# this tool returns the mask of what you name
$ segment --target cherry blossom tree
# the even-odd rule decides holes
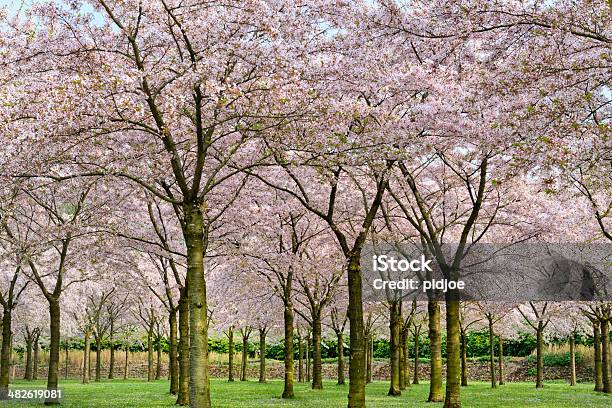
[[[83,141],[97,139],[100,143],[97,149],[89,149],[89,143],[72,144],[70,159],[64,161],[70,168],[61,174],[50,174],[55,180],[104,174],[127,179],[172,205],[181,224],[187,252],[190,331],[190,405],[200,407],[210,407],[206,321],[207,315],[204,264],[209,229],[233,201],[243,185],[242,170],[256,166],[262,155],[258,134],[284,120],[293,109],[291,104],[295,74],[287,68],[308,57],[303,48],[292,46],[297,39],[308,38],[315,26],[297,6],[255,1],[251,7],[229,7],[221,3],[210,3],[159,1],[140,4],[100,0],[89,3],[103,24],[97,24],[90,13],[84,18],[79,8],[65,8],[53,3],[36,7],[39,29],[36,36],[37,44],[29,49],[21,67],[36,79],[46,80],[47,96],[56,103],[44,102],[49,112],[57,115],[53,123],[47,122],[48,139],[61,144],[63,134]],[[64,96],[67,91],[74,94],[80,108],[75,109]],[[42,62],[51,69],[43,75],[34,67]]]
[[[96,355],[95,382],[101,382],[101,361],[102,341],[106,336],[110,328],[111,321],[105,312],[110,297],[112,296],[116,289],[114,282],[111,282],[107,287],[102,287],[98,289],[93,293],[88,294],[87,299],[87,309],[88,319],[91,325],[92,332],[96,346]]]
[[[461,348],[461,386],[467,386],[468,384],[467,350],[467,335],[470,329],[479,324],[482,320],[482,316],[479,315],[478,310],[478,305],[471,302],[464,302],[461,304],[460,315],[460,322]]]
[[[108,204],[105,198],[98,200],[89,199],[95,183],[90,182],[84,185],[74,182],[69,182],[63,185],[40,184],[35,181],[21,185],[19,213],[13,213],[16,218],[24,221],[19,228],[26,228],[27,232],[5,224],[4,228],[7,234],[19,247],[25,264],[24,272],[29,279],[35,283],[49,303],[50,323],[50,354],[47,384],[48,389],[57,389],[58,377],[60,330],[60,296],[73,284],[84,281],[89,276],[93,274],[93,269],[78,263],[77,259],[94,259],[88,252],[92,245],[98,244],[100,248],[98,255],[103,256],[102,243],[96,240],[97,232],[94,220],[96,212]],[[56,399],[50,398],[45,403],[52,404],[59,403]]]
[[[20,298],[28,286],[28,281],[22,272],[22,263],[19,254],[12,253],[10,246],[3,243],[0,247],[2,251],[2,256],[0,263],[0,303],[3,309],[2,328],[2,347],[0,363],[0,399],[6,399],[7,397],[9,382],[9,369],[11,358],[11,344],[13,336],[12,321],[14,310],[19,304]],[[35,333],[30,333],[28,328],[27,334],[30,341],[28,344],[31,346]],[[7,221],[3,219],[2,222],[6,223]],[[8,248],[9,252],[5,252]]]
[[[272,296],[268,296],[260,299],[257,303],[257,314],[255,318],[255,326],[259,334],[259,356],[260,360],[259,369],[259,382],[264,383],[267,381],[266,376],[266,355],[267,347],[266,345],[267,337],[270,333],[274,333],[278,331],[277,319],[281,314],[281,305],[277,298]]]
[[[285,373],[283,398],[293,398],[294,364],[293,338],[294,334],[294,296],[293,289],[297,263],[303,252],[303,248],[308,241],[320,231],[317,225],[313,223],[303,212],[295,211],[295,206],[287,206],[280,204],[281,197],[272,197],[272,201],[257,203],[252,206],[252,214],[255,220],[261,220],[260,225],[254,225],[254,235],[240,238],[238,248],[245,258],[245,262],[266,282],[270,285],[273,293],[280,298],[284,306],[283,318],[284,322],[284,351]],[[263,218],[262,214],[271,215],[268,211],[272,211],[272,218]],[[262,247],[267,249],[262,251]]]
[[[345,302],[340,301],[345,297],[336,293],[332,302],[330,317],[330,325],[336,336],[337,348],[337,385],[345,385],[345,365],[344,350],[345,346],[344,339],[344,335],[348,319]]]
[[[610,302],[599,302],[588,305],[583,311],[585,315],[591,322],[593,326],[595,357],[595,391],[601,391],[607,393],[611,393],[610,363],[609,338],[611,314],[611,307]]]
[[[312,389],[323,389],[321,354],[322,326],[324,311],[332,301],[337,290],[339,282],[344,274],[343,260],[333,242],[329,236],[321,234],[311,239],[303,249],[303,254],[297,267],[298,274],[297,278],[300,288],[296,301],[301,307],[296,308],[296,312],[312,327],[313,356]]]
[[[580,302],[565,302],[561,304],[562,312],[559,316],[553,319],[551,323],[554,335],[568,340],[570,351],[570,375],[569,382],[570,386],[576,386],[576,335],[586,335],[590,327],[589,320],[584,314],[584,305]]]
[[[16,325],[25,337],[28,368],[35,378],[40,327],[15,323],[13,316],[34,293],[48,303],[50,347],[47,389],[58,389],[60,335],[82,330],[86,346],[82,379],[88,382],[91,335],[96,342],[96,380],[100,380],[102,339],[119,337],[125,350],[125,379],[128,374],[129,347],[143,319],[148,342],[148,380],[153,380],[153,343],[157,343],[157,379],[160,375],[160,338],[169,332],[170,390],[179,405],[210,408],[208,337],[211,327],[230,338],[230,382],[234,374],[234,335],[243,337],[241,380],[247,380],[248,344],[259,333],[260,381],[264,383],[266,342],[282,309],[285,366],[283,398],[294,398],[294,336],[298,335],[299,380],[312,378],[314,389],[322,388],[321,349],[324,324],[330,324],[338,344],[338,384],[344,384],[344,334],[348,319],[350,343],[348,407],[365,408],[365,383],[372,381],[373,339],[384,330],[383,305],[363,300],[361,258],[365,246],[386,234],[423,248],[428,258],[436,260],[445,278],[456,281],[465,255],[476,242],[515,242],[536,235],[547,241],[610,241],[610,196],[610,7],[604,2],[566,0],[544,1],[294,1],[262,0],[233,1],[159,0],[149,1],[87,0],[63,2],[37,2],[13,18],[0,10],[0,303],[3,307],[0,398],[7,392],[13,335]],[[388,299],[392,396],[410,384],[407,358],[410,332],[415,342],[414,384],[418,382],[418,340],[427,319],[431,351],[429,401],[444,401],[444,408],[460,408],[460,385],[467,384],[466,335],[480,320],[453,290],[445,295],[430,291],[427,306],[399,297]],[[569,338],[572,360],[570,384],[575,383],[574,335],[587,320],[592,324],[595,347],[596,390],[610,393],[609,354],[610,302],[585,305],[527,302],[513,309],[487,300],[479,303],[489,330],[491,384],[496,385],[493,342],[498,335],[500,385],[503,379],[503,339],[511,336],[519,319],[535,331],[537,339],[537,387],[543,387],[543,342],[551,332]],[[447,332],[446,398],[442,393],[442,320]],[[141,301],[118,289],[119,279],[136,281]],[[110,379],[114,376],[115,349],[111,344]]]
[[[119,328],[122,315],[126,309],[129,295],[129,293],[119,293],[115,292],[108,300],[106,303],[106,315],[109,322],[108,335],[110,346],[110,357],[108,378],[113,380],[115,373],[115,368],[116,358],[115,354],[116,348],[115,341],[115,337]]]
[[[494,348],[495,342],[495,327],[498,322],[503,322],[503,320],[507,314],[512,312],[514,308],[514,305],[502,302],[484,301],[479,301],[477,305],[488,326],[489,338],[489,355],[491,383],[491,388],[497,388],[497,380],[495,370],[495,352]],[[499,370],[500,378],[500,383],[503,382],[502,371],[503,367],[501,364],[502,356],[501,351],[499,356],[500,362]]]
[[[415,315],[412,321],[412,327],[409,329],[412,335],[414,346],[414,367],[413,384],[419,384],[419,347],[421,332],[429,320],[427,316],[427,306],[422,304],[417,304],[417,310],[415,311]]]
[[[135,316],[139,321],[147,336],[147,381],[152,381],[154,378],[154,359],[153,340],[155,328],[160,318],[160,301],[149,294],[138,296],[138,303],[135,312]]]
[[[40,337],[41,329],[35,322],[34,316],[29,316],[21,319],[29,322],[25,325],[24,329],[25,355],[26,353],[25,360],[24,379],[29,380],[34,380],[34,365],[37,369],[38,364],[33,362],[38,356],[33,356],[34,345]]]
[[[545,331],[551,320],[560,310],[559,305],[552,302],[530,302],[518,305],[516,309],[524,319],[524,323],[533,329],[536,335],[536,388],[544,388],[544,366],[543,357],[544,337]]]

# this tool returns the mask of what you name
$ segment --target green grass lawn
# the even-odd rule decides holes
[[[612,397],[592,392],[593,384],[580,384],[572,388],[566,383],[547,383],[544,389],[536,390],[533,383],[509,383],[493,391],[486,382],[474,382],[470,386],[462,388],[462,401],[464,407],[507,407],[515,408],[528,407],[570,407],[574,408],[591,407],[612,407]],[[313,408],[346,407],[348,386],[339,386],[331,381],[324,382],[324,390],[312,391],[306,383],[295,383],[295,400],[281,400],[282,381],[271,381],[266,384],[260,384],[255,381],[229,383],[222,380],[212,380],[212,406],[222,408],[255,407],[286,407]],[[71,408],[94,407],[106,408],[125,407],[143,408],[156,407],[172,407],[176,397],[168,395],[168,381],[158,381],[150,383],[134,380],[114,380],[83,385],[76,381],[62,381],[59,386],[63,391],[62,406]],[[367,386],[367,407],[422,407],[433,408],[442,404],[425,403],[428,392],[428,384],[424,383],[411,387],[402,393],[401,397],[387,397],[388,382],[375,382]],[[0,406],[15,407],[26,407],[43,406],[41,402],[22,402],[12,401],[0,403]],[[44,381],[31,382],[17,381],[11,388],[44,388]]]

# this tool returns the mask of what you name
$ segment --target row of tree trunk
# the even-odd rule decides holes
[[[609,337],[610,327],[610,306],[605,309],[599,309],[597,314],[586,314],[591,321],[594,335],[594,340],[593,344],[594,350],[595,392],[612,393],[612,380],[610,370],[610,341]],[[573,382],[575,385],[575,348],[572,343],[570,345],[570,350],[572,355],[571,360]]]
[[[391,308],[390,328],[391,338],[391,386],[388,395],[399,395],[403,389],[410,386],[408,356],[408,324],[402,323],[400,301]],[[600,335],[609,331],[608,319],[594,319],[593,323],[595,358],[595,391],[610,393],[609,356],[609,337]],[[312,362],[321,361],[320,337],[316,348],[317,338],[313,330],[312,338],[308,335],[305,342],[299,335],[298,366],[298,377],[300,382],[307,381],[317,378],[322,378],[321,365],[312,364],[312,372],[309,351],[313,342]],[[32,380],[37,378],[40,328],[31,329],[27,328],[25,337],[26,345],[26,365],[24,379]],[[504,385],[503,368],[503,339],[498,335],[498,374],[496,375],[494,344],[495,336],[491,319],[489,319],[490,367],[492,389],[497,386],[497,375],[500,385]],[[441,384],[441,367],[437,370],[437,356],[439,332],[436,327],[436,308],[439,314],[439,305],[434,301],[429,304],[431,314],[430,323],[430,341],[432,345],[432,383],[437,383],[436,372],[440,372],[439,381]],[[161,371],[161,354],[160,339],[157,339],[157,360],[155,373],[153,367],[153,348],[152,329],[148,333],[148,380],[160,379]],[[176,354],[179,348],[175,337],[170,335],[170,379],[175,378],[174,385],[178,385],[179,372],[178,367],[180,360]],[[247,381],[248,343],[252,328],[246,327],[240,330],[243,345],[242,350],[241,381]],[[260,356],[259,381],[266,382],[266,371],[265,357],[267,328],[259,328],[259,352]],[[543,330],[538,330],[536,334],[537,340],[537,387],[543,386]],[[89,383],[91,368],[90,331],[85,331],[84,363],[82,377],[83,383]],[[338,384],[345,384],[344,367],[343,332],[338,332]],[[465,333],[461,334],[461,385],[466,386],[468,382],[466,343]],[[572,334],[570,338],[570,385],[576,385],[575,348],[575,338]],[[372,382],[373,342],[369,338],[366,353],[366,382]],[[414,339],[415,349],[413,383],[418,384],[418,331]],[[95,380],[100,382],[101,374],[100,361],[101,339],[96,339],[97,346]],[[229,381],[233,381],[233,330],[229,330],[230,354]],[[111,350],[111,359],[108,379],[114,378],[114,350]],[[430,399],[435,401],[436,395],[441,394],[441,385],[437,390],[434,384],[430,389]],[[127,378],[129,351],[125,348],[125,357],[124,378]],[[173,324],[176,330],[176,315],[170,316],[172,329]],[[66,378],[68,359],[66,358]],[[302,366],[306,360],[306,369]]]
[[[317,378],[322,388],[322,373],[321,354],[320,337],[315,336],[315,331],[311,331],[305,338],[298,334],[298,382],[317,382]],[[242,341],[242,354],[240,376],[241,381],[248,381],[248,342],[252,329],[249,326],[239,329]],[[266,382],[266,338],[269,328],[265,327],[259,327],[259,382]],[[234,354],[235,350],[234,333],[234,328],[230,327],[225,333],[228,339],[228,381],[231,382],[235,381],[235,371]],[[337,364],[338,384],[345,384],[345,376],[344,345],[343,332],[337,333],[338,343],[337,347],[338,359]],[[313,384],[313,389],[321,389],[314,386]],[[319,364],[315,364],[318,359]]]

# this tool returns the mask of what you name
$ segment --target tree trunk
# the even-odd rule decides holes
[[[25,370],[24,379],[30,381],[32,380],[32,343],[33,339],[29,333],[26,339],[26,351],[25,355],[26,359],[25,364]]]
[[[337,385],[345,385],[345,376],[344,371],[345,367],[344,356],[344,347],[343,332],[336,332],[337,338],[337,359],[338,357],[337,366],[337,380],[338,378]]]
[[[203,217],[199,206],[195,203],[188,203],[183,206],[185,228],[184,235],[187,251],[187,271],[189,311],[189,328],[190,343],[189,354],[190,358],[189,369],[189,403],[191,408],[211,408],[208,351],[208,331],[205,274],[203,260],[205,249],[203,230]]]
[[[293,311],[293,307],[291,302],[289,289],[286,288],[285,293],[284,316],[284,366],[285,370],[284,377],[284,387],[282,395],[282,398],[294,398],[294,371],[293,348],[293,318],[294,320]]]
[[[8,307],[5,307],[3,312],[2,327],[2,345],[0,357],[0,400],[8,399],[9,377],[11,354],[11,338],[12,334],[11,329],[11,315],[12,309]]]
[[[65,353],[64,372],[64,379],[66,380],[68,379],[69,369],[69,348],[67,342],[64,349]]]
[[[95,341],[96,343],[96,358],[95,377],[95,382],[100,382],[101,380],[101,339],[98,335]]]
[[[543,379],[543,372],[544,368],[543,361],[543,348],[544,344],[543,339],[543,326],[542,322],[538,322],[538,327],[536,331],[537,344],[536,345],[537,369],[536,384],[536,388],[544,388]]]
[[[35,339],[33,349],[34,347],[33,360],[33,374],[32,378],[33,380],[37,380],[38,376],[39,354],[39,335],[41,334],[37,334]]]
[[[602,371],[601,346],[601,337],[600,330],[598,322],[593,322],[593,326],[594,340],[593,344],[594,348],[594,360],[595,382],[595,387],[594,391],[599,392],[603,392],[603,375]]]
[[[178,392],[178,359],[177,336],[177,312],[176,307],[172,309],[169,314],[169,330],[170,334],[169,341],[169,364],[170,386],[170,394],[175,396]]]
[[[570,335],[569,343],[570,345],[570,386],[575,386],[576,384],[576,376],[575,355],[575,336],[573,332]]]
[[[499,353],[499,360],[498,364],[499,372],[499,385],[503,385],[505,384],[504,377],[504,365],[503,344],[503,339],[501,335],[499,337],[498,335]]]
[[[368,384],[372,382],[372,355],[374,354],[373,347],[373,342],[372,337],[370,334],[366,339],[366,383]]]
[[[405,374],[404,353],[404,348],[402,344],[402,336],[400,333],[399,359],[399,387],[400,391],[405,389],[406,388],[405,381]]]
[[[602,367],[602,384],[604,393],[612,393],[612,384],[610,376],[609,347],[609,321],[607,317],[601,320],[601,351]]]
[[[241,376],[240,380],[243,381],[247,381],[248,356],[248,340],[249,336],[248,332],[244,332],[246,333],[242,335],[242,349],[241,372]]]
[[[115,355],[114,332],[114,322],[115,321],[111,320],[109,331],[110,356],[108,379],[114,379],[115,359]]]
[[[259,352],[260,356],[259,377],[259,383],[266,383],[266,329],[259,329]]]
[[[10,381],[14,381],[15,379],[15,371],[16,369],[14,352],[13,347],[14,333],[12,333],[11,337],[10,348],[9,346],[10,352],[10,368],[11,366],[10,373],[11,371],[10,377]]]
[[[321,341],[322,331],[320,309],[312,315],[313,331],[313,374],[312,389],[323,389],[322,380]]]
[[[401,369],[400,376],[400,385],[403,385],[403,389],[410,387],[410,381],[409,358],[408,354],[409,350],[409,341],[408,330],[402,330],[401,335],[401,356],[400,365]]]
[[[419,384],[419,362],[420,364],[419,357],[419,332],[417,331],[414,336],[414,367],[413,384]]]
[[[234,376],[234,348],[233,331],[233,327],[229,327],[228,340],[228,364],[229,362],[228,371],[228,380],[229,382],[233,382],[235,381]]]
[[[304,382],[304,347],[303,340],[300,336],[298,339],[298,382]]]
[[[124,376],[123,377],[125,381],[128,377],[128,371],[129,363],[128,359],[129,353],[129,348],[126,344],[125,349],[125,359],[124,372]]]
[[[306,377],[306,382],[310,382],[311,377],[310,350],[310,333],[308,333],[306,339],[305,347],[306,359],[306,371],[305,369]]]
[[[447,294],[446,307],[446,329],[447,337],[446,341],[447,363],[447,367],[446,396],[444,402],[444,408],[461,408],[460,395],[461,384],[460,379],[461,374],[460,337],[459,323],[460,315],[460,302],[452,299],[459,299],[457,291],[448,290]]]
[[[149,327],[148,331],[147,332],[147,381],[150,381],[149,382],[153,380],[153,360],[154,362],[153,355],[152,327]]]
[[[90,334],[89,330],[85,330],[84,347],[84,353],[82,377],[82,383],[87,385],[90,381],[90,362],[89,358],[90,348]]]
[[[188,281],[186,281],[185,286],[180,290],[179,305],[179,341],[178,345],[179,353],[179,390],[176,405],[185,405],[189,404],[189,348],[189,304],[187,298]]]
[[[429,336],[431,353],[430,368],[430,388],[428,402],[439,402],[443,401],[442,390],[442,365],[441,344],[440,321],[440,309],[438,300],[430,299],[428,302],[428,314]]]
[[[156,353],[156,369],[155,380],[159,380],[161,377],[161,356],[162,352],[161,345],[161,336],[157,336]]]
[[[467,355],[467,334],[462,329],[461,334],[461,386],[468,386],[468,378]]]
[[[59,363],[60,335],[60,312],[59,299],[49,299],[50,327],[50,342],[49,347],[50,351],[47,381],[47,390],[58,390]],[[45,405],[55,405],[59,404],[59,399],[57,398],[50,397],[45,400]]]
[[[365,352],[364,329],[363,307],[362,294],[362,273],[360,263],[361,249],[354,249],[350,255],[348,266],[348,315],[350,327],[350,350],[349,373],[349,385],[348,408],[361,408],[365,407]]]
[[[497,388],[495,368],[495,361],[494,338],[495,340],[494,333],[493,323],[492,319],[488,319],[489,337],[489,350],[490,370],[491,388]]]
[[[389,396],[397,396],[401,395],[400,384],[400,324],[401,326],[400,317],[400,303],[396,301],[390,305],[390,315],[389,319],[390,339],[390,387],[388,393]]]

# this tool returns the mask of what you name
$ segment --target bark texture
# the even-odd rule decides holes
[[[175,396],[178,392],[179,382],[178,349],[177,338],[178,323],[177,318],[177,310],[173,309],[169,315],[169,324],[170,328],[169,332],[169,354],[170,388],[170,394]]]
[[[348,290],[349,294],[348,309],[348,314],[350,325],[350,346],[349,385],[348,408],[365,408],[365,354],[364,323],[362,293],[362,273],[360,264],[361,250],[354,249],[351,254],[348,265]]]
[[[609,359],[610,351],[610,343],[609,339],[610,335],[609,324],[609,309],[608,311],[608,315],[601,320],[601,343],[602,375],[602,384],[604,393],[612,393],[612,380],[610,374],[610,363]]]
[[[603,375],[602,371],[601,346],[601,338],[599,324],[598,322],[593,322],[594,341],[593,345],[594,349],[594,360],[595,382],[595,386],[594,391],[599,392],[603,392],[603,380],[602,382]]]
[[[429,330],[429,336],[431,353],[430,368],[430,388],[427,402],[439,402],[443,401],[442,388],[442,366],[441,343],[440,320],[440,309],[438,301],[430,299],[428,302]]]
[[[59,364],[60,340],[60,312],[59,299],[55,298],[50,298],[49,301],[50,325],[50,350],[47,381],[47,390],[58,390]],[[45,405],[59,405],[59,399],[50,397],[45,400]]]
[[[179,350],[179,387],[177,400],[176,404],[181,406],[189,404],[189,337],[189,305],[187,299],[187,293],[188,285],[186,281],[186,285],[180,290],[179,305],[179,342],[178,346]]]
[[[543,349],[544,345],[543,334],[543,330],[544,330],[542,322],[539,322],[536,332],[536,358],[537,362],[536,375],[536,388],[544,388],[543,377],[544,372],[543,355]]]
[[[260,356],[259,377],[259,383],[266,383],[266,340],[267,328],[259,328],[259,352]]]
[[[461,383],[460,378],[461,365],[460,360],[460,332],[459,328],[460,310],[460,305],[458,300],[446,300],[446,328],[447,336],[446,345],[447,359],[446,396],[444,402],[444,408],[457,408],[461,407],[460,392]],[[450,291],[446,294],[452,299],[458,299],[458,294]]]
[[[490,370],[491,388],[497,388],[496,376],[495,369],[495,358],[494,341],[495,337],[494,332],[493,322],[489,317],[489,326],[488,324],[489,332],[489,354]]]
[[[90,357],[89,359],[90,351],[90,331],[86,329],[84,339],[84,356],[83,360],[82,381],[83,384],[88,384],[90,381]]]
[[[394,302],[390,304],[390,316],[389,320],[390,340],[390,386],[388,392],[388,396],[397,396],[401,395],[400,384],[400,327],[401,323],[400,306],[400,302]]]
[[[342,332],[338,332],[337,335],[337,356],[338,354],[337,369],[338,385],[345,385],[345,376],[344,371],[345,367],[344,358],[344,340]]]
[[[313,333],[312,332],[313,350],[313,374],[312,389],[323,389],[322,378],[321,341],[322,333],[322,326],[321,322],[320,309],[313,315],[312,325]]]
[[[189,405],[193,408],[211,408],[209,373],[208,346],[208,331],[206,293],[206,287],[203,258],[206,247],[204,240],[204,229],[202,211],[196,203],[188,203],[183,206],[185,227],[184,236],[187,249],[187,268],[189,315],[189,333],[190,339],[189,354],[190,358],[189,365]]]

